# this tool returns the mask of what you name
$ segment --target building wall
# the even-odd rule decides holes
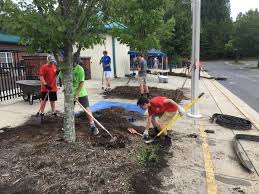
[[[27,53],[25,51],[26,47],[25,46],[14,44],[2,43],[1,41],[0,46],[0,52],[12,52],[13,58],[13,62],[16,63],[21,61],[22,60],[22,56]],[[13,51],[13,50],[17,50],[18,51]]]
[[[103,66],[99,65],[100,60],[103,55],[102,54],[103,50],[107,50],[108,54],[111,58],[111,66],[113,74],[114,75],[113,59],[112,38],[110,35],[106,35],[105,45],[95,45],[94,48],[90,49],[82,50],[80,56],[83,57],[91,57],[91,78],[94,79],[101,79],[102,77],[102,67]],[[130,59],[128,54],[129,48],[128,46],[121,44],[116,40],[115,39],[116,67],[116,72],[118,77],[123,77],[130,72]],[[75,53],[76,49],[74,46],[74,51]]]
[[[130,74],[130,55],[129,57],[128,53],[130,50],[130,48],[129,47],[125,45],[120,43],[116,38],[115,40],[115,47],[116,59],[117,69],[116,67],[117,72],[117,76],[120,77],[125,77],[125,74]]]

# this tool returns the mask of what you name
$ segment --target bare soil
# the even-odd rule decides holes
[[[127,132],[127,127],[133,127],[141,132],[144,128],[134,126],[128,122],[127,117],[132,116],[138,119],[144,119],[136,113],[128,112],[122,109],[113,108],[104,110],[95,114],[98,120],[113,134],[117,137],[117,141],[111,143],[108,135],[100,129],[100,135],[93,137],[90,133],[89,125],[85,119],[85,114],[76,119],[76,130],[77,142],[72,144],[62,141],[63,133],[62,129],[63,121],[63,116],[55,118],[46,115],[43,124],[35,124],[34,119],[30,120],[21,126],[15,128],[1,129],[6,131],[0,135],[0,193],[22,194],[47,193],[72,193],[74,194],[81,193],[157,193],[162,181],[155,175],[167,166],[164,157],[167,149],[160,146],[159,155],[161,162],[153,169],[152,165],[144,166],[139,163],[137,159],[137,154],[140,146],[145,146],[141,137],[132,135]]]
[[[139,87],[135,86],[118,86],[113,89],[109,91],[106,91],[103,93],[105,98],[115,98],[134,99],[138,99],[140,95],[139,92]],[[184,99],[188,99],[184,94],[182,90],[176,89],[178,90],[170,90],[159,88],[153,87],[149,87],[150,97],[151,98],[158,96],[164,96],[168,98],[172,99],[177,102],[179,102]]]

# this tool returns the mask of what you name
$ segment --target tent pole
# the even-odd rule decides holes
[[[164,70],[163,66],[164,68],[164,60],[163,59],[164,57],[162,55],[162,70]]]

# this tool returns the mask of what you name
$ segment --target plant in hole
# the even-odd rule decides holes
[[[160,149],[159,145],[152,145],[146,146],[148,145],[141,145],[137,153],[137,158],[140,164],[141,163],[143,165],[149,165],[156,164],[158,163],[160,159],[158,154]]]

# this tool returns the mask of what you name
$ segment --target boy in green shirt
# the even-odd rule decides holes
[[[89,107],[89,105],[88,94],[85,85],[84,87],[85,73],[83,67],[78,64],[75,64],[73,70],[73,91],[75,99],[79,99],[78,100],[82,106],[86,108],[89,113],[92,114],[92,112]],[[95,124],[93,119],[88,114],[87,116],[87,120],[88,118],[91,127],[91,131],[93,135],[98,135],[99,133],[99,131]],[[59,76],[62,78],[62,83],[63,81],[63,74],[60,72]]]

